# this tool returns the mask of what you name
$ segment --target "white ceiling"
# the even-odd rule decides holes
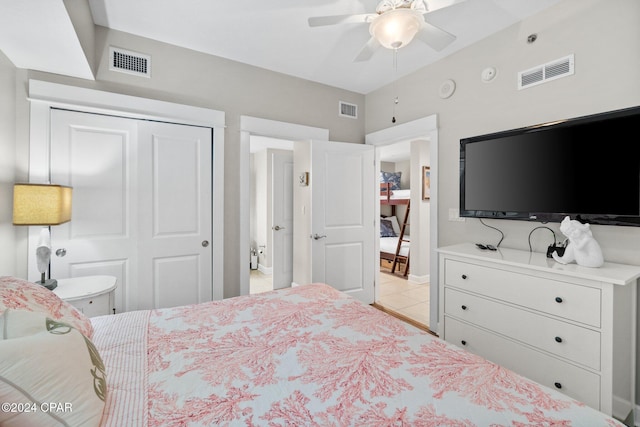
[[[457,0],[426,0],[430,11],[426,16],[427,21],[457,36],[456,42],[438,53],[417,39],[398,51],[397,71],[394,71],[392,51],[380,48],[369,61],[356,63],[352,60],[369,38],[368,25],[363,23],[310,28],[306,19],[315,16],[373,13],[379,0],[251,0],[229,1],[194,0],[89,0],[94,22],[99,25],[180,46],[313,81],[365,94],[429,64],[561,1],[557,0]],[[16,66],[91,79],[90,70],[63,4],[63,0],[22,0],[1,2],[0,7],[0,48]]]

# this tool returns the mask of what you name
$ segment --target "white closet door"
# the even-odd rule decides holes
[[[66,256],[54,256],[52,262],[52,277],[62,278],[101,274],[109,274],[118,277],[115,306],[117,311],[163,307],[212,300],[211,272],[212,262],[210,245],[202,246],[211,239],[211,129],[52,109],[51,124],[51,182],[73,186],[73,211],[70,223],[52,228],[52,250],[65,249]]]
[[[212,140],[211,129],[154,122],[141,122],[139,128],[138,172],[140,185],[139,190],[139,209],[140,221],[138,245],[140,261],[139,268],[139,308],[159,308],[203,302],[212,300],[211,266],[212,262],[211,242],[212,230],[211,205],[211,170]]]
[[[138,265],[136,245],[138,216],[137,207],[138,188],[136,171],[137,143],[137,121],[115,117],[60,110],[51,110],[51,183],[73,186],[72,220],[62,225],[51,227],[52,247],[51,273],[53,278],[64,278],[103,274],[116,276],[118,283],[115,295],[115,307],[118,312],[133,309],[138,305],[131,288],[136,286]]]

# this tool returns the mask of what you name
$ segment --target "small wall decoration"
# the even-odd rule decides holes
[[[304,172],[300,174],[299,179],[299,186],[308,186],[309,184],[309,172]]]
[[[423,180],[422,189],[422,199],[425,200],[429,200],[430,198],[430,167],[428,166],[423,166],[422,169],[422,176]]]

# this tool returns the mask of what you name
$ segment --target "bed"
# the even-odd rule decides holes
[[[619,422],[576,401],[419,330],[324,284],[314,284],[194,305],[147,311],[136,311],[87,319],[66,304],[50,296],[55,294],[14,278],[1,278],[0,287],[1,317],[5,330],[13,330],[17,314],[22,326],[30,315],[39,322],[26,321],[28,331],[58,339],[74,335],[79,343],[48,353],[47,368],[34,386],[28,382],[43,361],[28,361],[37,358],[25,347],[18,373],[7,357],[14,357],[23,336],[5,335],[0,343],[0,401],[9,403],[0,414],[1,425],[174,426],[498,426],[618,426]],[[63,355],[63,351],[82,354],[95,366],[89,376],[81,369],[73,376],[52,366],[74,357]],[[83,376],[92,379],[91,387],[104,391],[102,402],[94,396],[89,404],[80,401],[87,397],[67,383]],[[43,411],[41,401],[73,405],[73,411]],[[45,315],[49,332],[34,332]],[[96,353],[86,357],[90,342]],[[68,370],[82,364],[78,359]],[[54,421],[53,414],[67,423]]]

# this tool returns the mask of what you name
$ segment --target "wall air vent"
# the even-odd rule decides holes
[[[357,119],[357,105],[348,103],[341,101],[339,103],[339,116],[342,117],[346,117],[350,118]]]
[[[564,77],[574,74],[574,54],[559,59],[518,73],[518,88],[519,90]]]
[[[151,76],[150,70],[151,62],[151,56],[114,47],[110,47],[110,63],[109,70],[150,78]]]

